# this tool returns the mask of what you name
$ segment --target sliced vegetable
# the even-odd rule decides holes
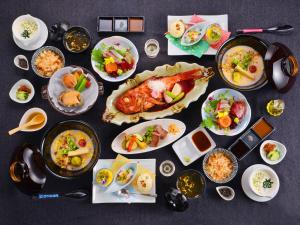
[[[256,80],[255,79],[254,75],[242,68],[241,66],[237,65],[235,68],[236,71],[240,72],[241,75],[245,76],[250,79],[252,80]]]
[[[166,95],[167,95],[173,99],[177,96],[177,95],[172,92],[168,91],[165,91]]]
[[[168,91],[164,92],[164,100],[167,102],[165,103],[170,103],[174,100],[173,99],[169,94],[168,96],[167,92]],[[171,93],[170,91],[169,93]]]
[[[228,116],[225,116],[218,118],[217,123],[218,123],[220,127],[225,128],[231,127],[230,126],[232,122],[232,118],[231,120],[230,116],[226,115]]]
[[[118,67],[116,63],[109,63],[105,65],[105,71],[110,74],[116,73],[118,69]]]
[[[182,94],[182,88],[180,84],[177,83],[173,86],[172,93],[174,96],[178,96],[181,92]]]
[[[143,137],[143,141],[148,144],[152,141],[152,134],[154,130],[154,126],[149,126],[151,127],[148,127],[146,132],[144,136]]]
[[[136,140],[143,141],[143,137],[139,134],[138,135],[137,133],[133,135],[138,139]]]
[[[137,140],[138,147],[142,149],[144,149],[148,146],[147,145],[145,142]]]
[[[171,103],[174,103],[180,100],[184,97],[185,93],[183,92],[180,93],[180,94],[175,97]]]
[[[69,157],[81,155],[86,154],[90,152],[89,149],[85,148],[81,148],[73,151],[69,151],[68,154]]]
[[[241,75],[242,76],[240,72],[235,71],[234,73],[233,71],[233,81],[237,83],[239,83],[241,79]]]
[[[80,84],[77,89],[74,90],[77,90],[79,92],[83,92],[84,91],[86,87],[87,80],[85,77]]]
[[[71,158],[71,164],[74,166],[80,166],[82,163],[82,158],[78,156],[75,156]]]
[[[210,117],[208,117],[202,121],[201,126],[205,128],[212,128],[214,125],[214,120]]]
[[[88,88],[91,86],[91,81],[89,79],[86,83],[85,87]]]
[[[78,149],[78,147],[75,142],[74,138],[72,136],[68,136],[67,139],[67,143],[70,151],[73,151]]]
[[[21,91],[17,91],[16,94],[16,98],[23,101],[27,100],[28,96],[29,98],[29,93],[27,92]]]
[[[76,90],[77,90],[79,86],[85,77],[82,73],[79,77],[78,81],[77,79],[77,83],[74,88]]]
[[[136,136],[132,135],[134,136],[131,136],[130,140],[126,143],[126,148],[129,152],[135,149],[136,147],[137,149],[137,145],[136,140],[137,140]]]
[[[85,147],[86,145],[86,140],[84,139],[80,139],[78,143],[80,147]]]

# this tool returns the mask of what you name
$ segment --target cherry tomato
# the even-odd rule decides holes
[[[251,73],[255,73],[257,69],[255,65],[251,65],[249,68],[249,70]]]
[[[89,88],[91,86],[91,82],[88,80],[85,85],[86,88]]]
[[[78,143],[80,147],[85,147],[86,145],[86,140],[84,139],[80,139]]]

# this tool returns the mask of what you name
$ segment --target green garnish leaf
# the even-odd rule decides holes
[[[74,138],[70,136],[68,136],[67,139],[67,143],[70,151],[73,151],[78,149],[78,147],[75,143]]]
[[[252,59],[252,55],[249,53],[247,53],[243,58],[243,59],[239,64],[242,68],[246,70],[248,67]]]
[[[201,126],[204,128],[212,128],[214,125],[214,120],[210,117],[208,117],[201,122]]]
[[[266,179],[263,183],[263,188],[271,188],[273,183],[275,183],[270,180],[272,179]]]
[[[143,141],[148,144],[152,141],[152,134],[154,130],[154,126],[151,126],[147,128],[146,132],[143,137]]]
[[[24,30],[21,35],[23,35],[21,36],[25,38],[25,39],[30,37],[30,32],[29,34],[28,30]]]
[[[95,66],[101,71],[104,71],[104,63],[103,52],[100,48],[98,49],[93,49],[92,52],[92,60],[97,63],[96,64]]]

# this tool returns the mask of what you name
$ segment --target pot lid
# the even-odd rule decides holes
[[[19,146],[15,151],[11,159],[10,164],[10,176],[13,182],[17,187],[22,192],[29,195],[40,192],[44,186],[46,181],[45,166],[44,160],[39,149],[31,144],[24,144],[23,146]]]
[[[279,92],[285,93],[291,89],[295,81],[298,74],[298,63],[296,58],[288,47],[280,43],[276,43],[270,44],[266,53],[265,56],[266,73],[268,77],[268,79]]]

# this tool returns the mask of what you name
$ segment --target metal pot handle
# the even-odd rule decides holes
[[[98,84],[98,89],[99,95],[103,95],[104,93],[104,87],[102,82],[97,82]]]
[[[41,95],[42,99],[48,99],[48,95],[49,97],[48,92],[47,87],[48,89],[47,85],[43,85],[41,89]]]

